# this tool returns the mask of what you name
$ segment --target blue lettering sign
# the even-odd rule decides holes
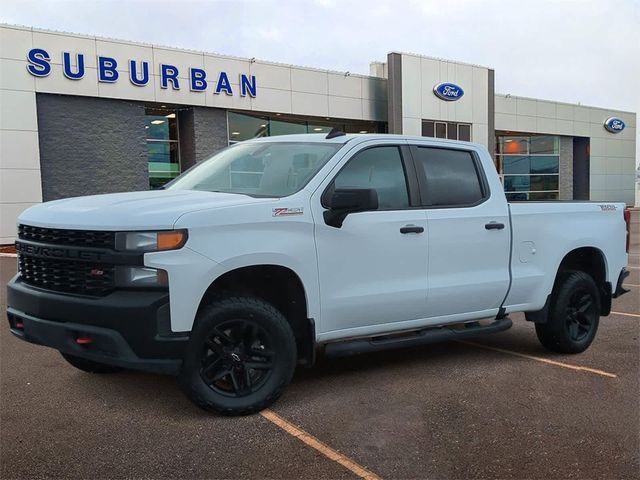
[[[178,76],[178,70],[175,66],[164,64],[160,64],[161,78],[161,88],[166,89],[168,88],[168,82],[171,81],[172,89],[176,90],[180,89],[179,85]]]
[[[117,62],[115,59],[108,57],[98,56],[98,82],[113,83],[117,81],[119,77],[119,74],[117,70]]]
[[[222,71],[219,76],[215,91],[215,94],[220,94],[224,90],[227,95],[233,95],[232,88],[228,77],[226,72]]]
[[[62,51],[62,73],[66,78],[76,81],[82,79],[87,71],[85,59],[87,53],[77,53]],[[27,52],[27,69],[30,74],[37,77],[46,77],[52,72],[51,57],[45,49],[33,48]],[[118,62],[115,58],[104,56],[97,56],[97,78],[99,82],[114,83],[119,80]],[[152,78],[150,74],[150,62],[146,61],[128,60],[129,79],[132,84],[139,87],[147,86]],[[160,86],[164,89],[180,90],[179,75],[179,70],[176,66],[167,64],[159,64],[160,70]],[[202,68],[191,67],[187,78],[190,90],[196,92],[203,92],[209,88],[208,73]],[[257,93],[257,81],[255,75],[239,74],[239,80],[238,84],[240,96],[244,97],[248,96],[256,98]],[[215,85],[214,93],[219,95],[223,92],[230,96],[234,94],[232,84],[226,71],[220,71]],[[462,89],[458,88],[459,97],[463,94]]]
[[[71,58],[71,54],[68,52],[63,52],[63,74],[68,78],[74,80],[78,80],[83,78],[85,72],[84,63],[84,54],[77,54],[76,57],[77,64],[77,68],[76,72],[73,72]]]
[[[256,98],[256,77],[254,76],[249,77],[244,74],[240,74],[240,94],[243,98],[248,94],[252,97]]]
[[[623,131],[626,125],[624,121],[616,117],[610,117],[605,121],[604,125],[605,129],[612,133],[619,133]]]
[[[197,68],[190,68],[190,91],[203,91],[207,89],[206,73],[204,70]]]
[[[48,52],[42,49],[34,48],[27,53],[27,59],[29,63],[26,68],[30,74],[39,77],[44,77],[49,75],[51,71],[50,58]]]
[[[137,66],[137,62],[134,60],[130,60],[129,63],[130,80],[132,84],[141,87],[147,85],[149,78],[149,65],[146,61],[141,62],[142,66],[142,77],[140,78],[138,77]]]
[[[459,86],[452,83],[441,83],[434,86],[433,91],[435,95],[442,99],[446,101],[456,101],[460,99],[464,94],[463,89]]]

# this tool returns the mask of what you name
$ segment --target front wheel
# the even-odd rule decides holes
[[[548,318],[546,323],[536,323],[535,326],[538,339],[545,348],[558,353],[580,353],[587,349],[594,339],[599,325],[600,309],[600,299],[597,287],[591,276],[582,271],[571,271],[563,275],[554,292]]]
[[[181,389],[195,404],[206,410],[225,415],[244,415],[258,412],[273,403],[280,395],[293,376],[297,358],[295,338],[288,322],[280,312],[267,302],[253,297],[231,297],[214,301],[199,312],[189,343],[179,378]]]

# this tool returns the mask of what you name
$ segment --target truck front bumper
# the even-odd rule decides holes
[[[103,297],[85,297],[47,291],[24,284],[17,275],[7,286],[7,315],[11,331],[16,337],[29,342],[54,348],[62,352],[106,364],[127,368],[171,374],[178,374],[189,336],[171,334],[168,291],[118,290]]]

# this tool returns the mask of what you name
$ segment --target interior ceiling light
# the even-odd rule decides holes
[[[232,132],[231,135],[238,135],[241,133],[239,132]]]
[[[150,124],[157,125],[165,123],[165,120],[154,120],[150,122],[152,123]]]
[[[358,133],[365,134],[369,132],[366,130],[362,130]]]
[[[165,116],[167,118],[174,118],[176,117],[175,113],[171,113]]]
[[[322,127],[317,127],[312,130],[317,131],[318,131],[318,132],[323,130]]]

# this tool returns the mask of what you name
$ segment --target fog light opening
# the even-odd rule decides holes
[[[94,343],[94,339],[90,337],[85,336],[81,336],[76,338],[76,343],[80,345],[88,345]]]

